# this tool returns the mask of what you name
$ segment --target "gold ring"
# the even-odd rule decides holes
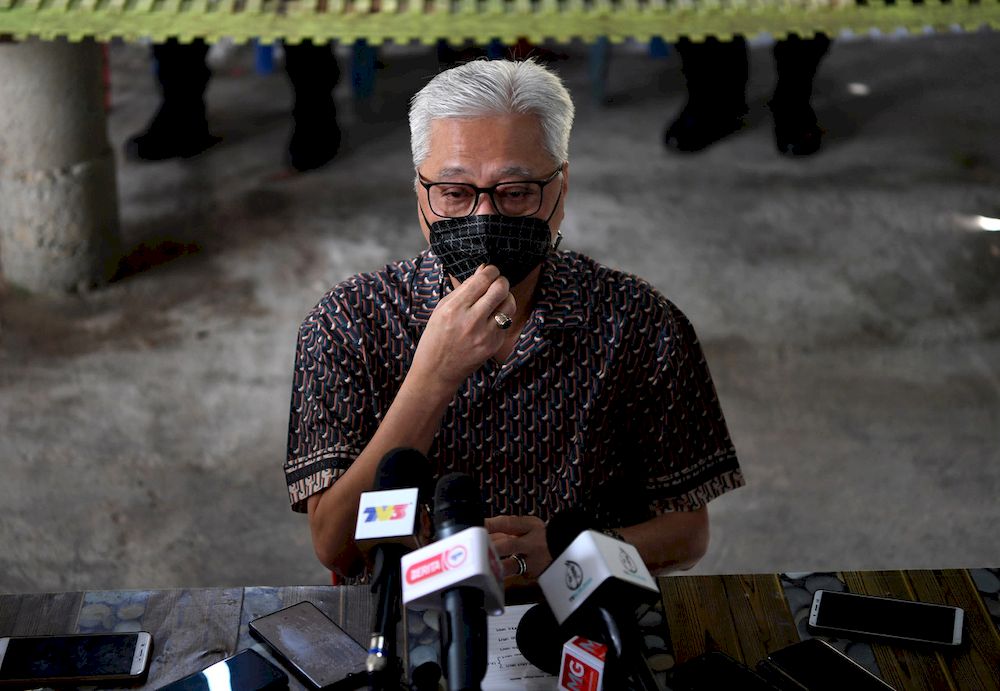
[[[495,313],[494,312],[493,317],[499,327],[500,328],[506,330],[512,325],[513,321],[509,316],[502,312],[499,311]]]
[[[514,560],[517,565],[517,571],[515,575],[521,577],[527,575],[527,570],[526,555],[520,553],[516,553],[509,556]]]

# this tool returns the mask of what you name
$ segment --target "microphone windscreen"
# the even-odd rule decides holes
[[[416,691],[438,691],[439,686],[439,682],[442,676],[442,671],[440,665],[435,661],[428,661],[419,665],[412,671],[411,676],[412,688]]]
[[[446,524],[453,524],[462,528],[484,526],[484,508],[480,487],[472,477],[463,473],[452,473],[439,479],[436,487],[434,501],[434,527],[439,530]]]
[[[412,448],[398,448],[390,451],[382,458],[376,472],[373,490],[378,491],[416,487],[421,489],[421,494],[426,495],[431,477],[430,461],[419,451]]]
[[[562,650],[565,638],[548,604],[541,603],[531,607],[523,616],[517,627],[516,636],[516,644],[523,656],[532,664],[547,673],[557,676],[561,662]]]
[[[590,529],[597,529],[591,516],[582,509],[575,508],[561,511],[552,516],[546,527],[546,542],[551,556],[556,557],[565,551],[581,532]]]

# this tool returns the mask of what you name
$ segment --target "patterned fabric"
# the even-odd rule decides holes
[[[544,520],[563,508],[587,506],[602,525],[633,525],[665,511],[694,509],[744,482],[705,361],[692,327],[681,311],[645,282],[570,251],[550,254],[543,267],[536,306],[511,355],[503,364],[489,361],[467,379],[449,406],[428,457],[439,473],[466,472],[480,481],[489,514],[536,515]],[[307,497],[332,485],[366,446],[389,407],[408,370],[420,336],[437,302],[452,289],[433,253],[427,249],[416,258],[387,266],[382,271],[354,276],[327,293],[300,327],[293,383],[286,475],[292,509],[304,513]]]

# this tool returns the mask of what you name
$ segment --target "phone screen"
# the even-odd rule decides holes
[[[250,631],[255,637],[260,639],[312,686],[325,687],[346,678],[350,674],[364,672],[367,650],[310,602],[302,602],[254,620],[250,624]]]
[[[130,675],[138,637],[136,633],[121,634],[10,638],[0,670],[0,680],[125,675]]]
[[[721,652],[716,651],[701,655],[675,667],[671,676],[671,687],[676,691],[717,691],[721,689],[737,689],[741,691],[774,691],[775,687],[768,683],[750,668]]]
[[[811,691],[843,691],[847,689],[854,691],[892,691],[892,687],[887,684],[825,642],[815,639],[810,639],[787,647],[777,651],[768,656],[767,660],[784,673]],[[761,667],[761,671],[766,671],[766,667]]]
[[[949,645],[954,644],[957,608],[909,601],[864,596],[828,591],[817,591],[822,594],[814,619],[810,623],[818,628],[919,640]]]
[[[286,674],[255,651],[248,649],[210,666],[202,671],[162,687],[159,691],[262,691],[287,687],[288,678]]]

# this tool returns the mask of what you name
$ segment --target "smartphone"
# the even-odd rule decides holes
[[[45,636],[0,637],[0,687],[98,684],[104,682],[131,683],[141,681],[148,672],[152,645],[151,633],[146,632],[98,633]]]
[[[249,624],[249,631],[252,636],[266,645],[282,663],[290,669],[304,684],[313,689],[353,688],[358,685],[351,683],[357,674],[366,674],[367,650],[309,601],[305,601],[252,620]]]
[[[809,639],[774,652],[758,664],[758,671],[770,681],[780,688],[813,691],[894,691],[892,687],[827,643],[817,639]]]
[[[231,657],[214,664],[203,670],[162,687],[158,691],[276,691],[287,688],[288,676],[279,668],[252,649],[247,649]]]
[[[835,633],[849,636],[875,637],[897,642],[903,641],[950,646],[961,644],[964,612],[961,608],[896,599],[860,595],[838,592],[819,590],[815,593],[808,624],[810,628],[822,633]]]
[[[671,673],[670,688],[676,691],[716,691],[728,689],[744,691],[775,691],[777,688],[747,666],[720,651],[713,651],[698,656],[675,667]]]

